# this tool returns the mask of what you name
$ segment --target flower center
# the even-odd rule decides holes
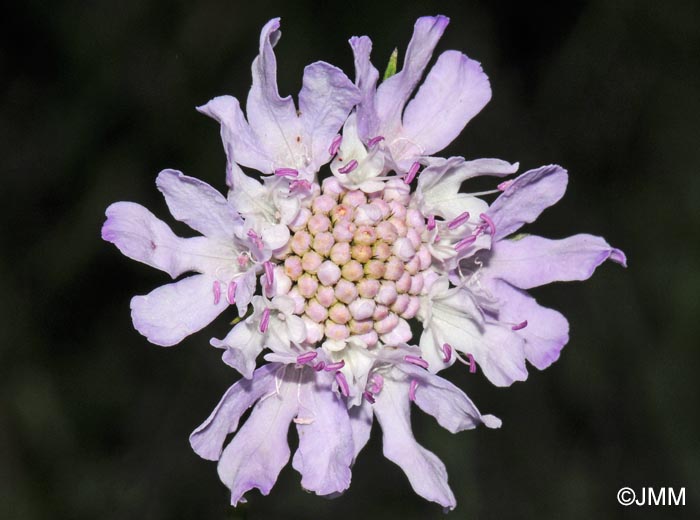
[[[326,339],[341,341],[356,335],[371,348],[399,325],[403,319],[412,319],[420,307],[419,296],[424,284],[423,273],[431,264],[431,256],[422,239],[426,219],[416,209],[408,208],[410,194],[404,182],[388,183],[384,190],[368,195],[358,190],[347,190],[332,178],[325,181],[320,195],[314,198],[305,217],[293,227],[288,249],[282,256],[285,274],[293,281],[289,294],[298,302],[296,313],[304,318],[308,331],[308,343],[314,343]]]

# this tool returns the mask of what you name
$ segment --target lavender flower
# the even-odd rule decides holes
[[[175,278],[186,272],[198,273],[131,300],[133,325],[152,342],[166,347],[201,329],[234,303],[239,316],[224,339],[211,339],[211,345],[223,350],[223,361],[244,376],[228,390],[209,418],[190,437],[193,449],[203,458],[219,461],[219,474],[236,506],[253,487],[267,495],[290,456],[286,433],[293,422],[300,440],[291,464],[301,475],[301,486],[319,495],[338,495],[350,486],[352,465],[368,439],[375,416],[383,431],[384,455],[402,468],[416,493],[449,509],[456,506],[443,463],[414,440],[409,420],[412,402],[452,433],[477,426],[500,427],[500,419],[480,413],[466,394],[436,374],[459,360],[501,387],[527,378],[526,360],[541,370],[557,359],[568,338],[568,322],[559,312],[541,307],[524,291],[550,282],[587,279],[606,259],[625,265],[625,255],[598,237],[579,235],[559,240],[513,234],[563,196],[568,174],[556,165],[532,170],[482,193],[462,192],[462,184],[476,176],[503,177],[515,173],[519,165],[500,160],[435,157],[487,103],[492,92],[479,64],[456,51],[442,53],[413,97],[434,49],[449,20],[441,16],[418,19],[401,70],[377,86],[378,73],[368,60],[372,44],[366,36],[349,40],[355,55],[356,85],[335,67],[319,62],[306,67],[298,112],[291,98],[278,96],[274,47],[280,37],[278,18],[263,27],[245,117],[235,97],[217,97],[198,110],[218,120],[227,157],[227,198],[202,182],[167,169],[156,180],[173,216],[203,235],[183,240],[141,205],[121,201],[109,207],[102,235],[130,257],[163,270]],[[258,170],[261,182],[245,174],[241,166]],[[239,429],[242,413],[252,407],[252,413]],[[501,193],[490,206],[482,197]],[[255,368],[263,351],[264,365]],[[236,434],[224,448],[228,434]]]

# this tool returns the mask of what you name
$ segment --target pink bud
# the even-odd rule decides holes
[[[331,320],[335,322],[343,325],[350,321],[351,317],[350,311],[348,310],[347,306],[341,303],[335,303],[329,310],[328,314]]]
[[[409,292],[411,295],[415,295],[420,294],[423,288],[424,280],[422,274],[418,273],[412,277],[411,286]]]
[[[375,322],[374,327],[375,331],[379,334],[386,334],[392,331],[399,323],[399,319],[397,315],[393,313],[389,313],[386,317],[380,320]]]
[[[366,204],[367,200],[366,195],[361,191],[357,190],[353,190],[346,193],[341,202],[353,208],[356,208],[363,204]]]
[[[372,250],[371,246],[367,245],[359,244],[354,244],[351,249],[351,257],[359,262],[363,264],[367,262],[372,256]]]
[[[354,283],[351,282],[344,279],[340,279],[337,283],[335,287],[335,297],[341,302],[348,304],[352,302],[357,296],[357,290]]]
[[[308,273],[315,273],[320,266],[323,260],[319,254],[314,251],[309,251],[303,255],[301,264],[304,271]]]
[[[316,235],[313,240],[313,249],[322,256],[328,256],[333,245],[334,245],[335,241],[332,234],[329,232],[323,232]]]
[[[363,277],[364,271],[362,265],[358,262],[354,260],[351,260],[343,266],[341,270],[343,278],[349,281],[355,282]]]
[[[384,221],[379,223],[376,227],[377,238],[390,244],[394,242],[398,236],[398,233],[396,229],[389,221]]]
[[[421,246],[417,251],[417,255],[419,259],[420,270],[425,270],[429,268],[432,262],[432,257],[429,250],[425,246]]]
[[[315,322],[306,316],[302,316],[306,329],[307,336],[306,337],[306,342],[309,344],[314,345],[318,343],[323,339],[325,331],[324,325],[320,323]]]
[[[405,223],[402,219],[396,217],[392,217],[385,221],[393,225],[396,231],[397,235],[401,237],[405,237],[407,233],[408,229]]]
[[[370,299],[375,297],[378,292],[380,287],[380,283],[378,280],[370,279],[362,279],[357,285],[357,291],[361,297]]]
[[[358,338],[362,340],[366,344],[367,348],[371,348],[378,344],[378,337],[377,333],[373,330],[372,330],[365,334],[359,335],[358,334]]]
[[[336,242],[350,242],[353,238],[355,227],[356,226],[347,220],[343,220],[336,223],[333,229],[333,235]]]
[[[294,287],[286,295],[293,299],[294,305],[294,309],[293,314],[299,315],[303,313],[305,308],[306,303],[306,299],[298,292],[298,288]]]
[[[389,202],[394,201],[398,201],[404,204],[408,203],[410,196],[410,187],[404,183],[402,179],[392,179],[386,182],[383,197],[385,201]]]
[[[389,306],[395,302],[397,297],[397,292],[394,283],[388,282],[383,282],[377,295],[375,298],[376,302],[383,305]]]
[[[313,213],[317,213],[328,214],[332,208],[336,206],[336,201],[329,195],[324,194],[314,199],[312,203],[312,209]]]
[[[341,271],[339,267],[331,261],[327,260],[322,263],[318,269],[317,274],[319,281],[324,285],[328,286],[333,285],[340,279],[341,275]]]
[[[354,214],[353,209],[349,206],[345,204],[338,204],[330,211],[329,215],[332,222],[335,223],[346,220],[351,220]]]
[[[341,185],[337,178],[333,176],[325,178],[322,184],[322,190],[324,194],[329,196],[337,201],[339,195],[345,192],[345,188]]]
[[[418,296],[411,296],[407,309],[400,315],[405,319],[411,319],[415,317],[417,313],[420,308],[420,300]]]
[[[318,282],[315,277],[308,274],[305,274],[299,278],[298,283],[298,289],[300,294],[306,298],[310,298],[314,296],[318,287]]]
[[[373,330],[374,321],[367,319],[363,320],[351,320],[348,325],[351,333],[357,335],[365,334]]]
[[[311,216],[311,211],[306,208],[301,208],[297,215],[294,219],[289,225],[290,229],[294,232],[301,230],[305,228],[309,219]]]
[[[330,257],[331,261],[337,265],[343,265],[347,263],[351,258],[351,254],[350,245],[348,242],[340,242],[333,245],[330,251]]]
[[[287,294],[291,288],[292,284],[291,280],[285,273],[285,269],[278,265],[274,269],[274,277],[276,290],[276,294]]]
[[[375,310],[372,317],[375,321],[379,321],[387,317],[389,313],[389,309],[386,306],[382,305],[376,305]]]
[[[364,225],[359,225],[356,230],[353,237],[355,244],[369,245],[373,244],[376,240],[377,234],[374,228],[370,226]]]
[[[413,258],[416,252],[415,248],[409,239],[401,237],[396,240],[393,245],[393,252],[397,257],[405,262],[407,262]]]
[[[365,264],[364,271],[367,278],[372,279],[378,279],[383,278],[386,272],[386,268],[385,263],[379,260],[371,260]]]
[[[400,315],[405,312],[408,306],[410,299],[409,295],[405,294],[399,294],[391,307],[391,311],[396,313]]]
[[[396,201],[390,201],[389,204],[392,216],[401,220],[405,221],[407,210],[406,206]]]
[[[352,301],[349,305],[349,309],[354,319],[359,320],[364,320],[369,318],[373,315],[376,305],[374,300],[366,298],[359,298]]]
[[[391,246],[384,241],[375,242],[373,246],[373,256],[379,260],[383,261],[387,259],[391,254]]]
[[[321,214],[312,215],[307,224],[308,229],[311,234],[315,235],[318,233],[324,232],[329,230],[331,226],[331,222],[329,218],[325,215]]]
[[[363,204],[356,209],[354,215],[354,222],[358,225],[368,225],[373,226],[382,219],[382,212],[380,208],[373,203],[371,204]]]
[[[328,310],[323,306],[314,298],[307,303],[305,311],[306,316],[313,321],[318,323],[322,322],[326,320],[328,316]]]
[[[406,237],[410,240],[411,243],[416,250],[421,246],[422,241],[420,233],[415,229],[409,227]]]
[[[309,250],[311,243],[311,235],[306,231],[301,230],[295,233],[290,242],[290,246],[292,250],[296,255],[302,256]]]
[[[420,266],[420,259],[416,256],[414,256],[407,262],[404,264],[405,271],[409,272],[411,275],[415,275],[418,271]]]
[[[296,281],[301,275],[303,271],[302,262],[300,258],[296,256],[291,256],[285,259],[284,268],[286,275],[292,280]]]
[[[387,261],[385,265],[386,269],[384,277],[388,280],[396,281],[400,278],[404,271],[404,263],[398,258],[392,255]]]
[[[335,340],[343,340],[348,338],[350,334],[347,326],[338,324],[328,319],[325,323],[325,336],[330,339]]]
[[[410,228],[415,229],[418,233],[422,233],[425,228],[425,220],[421,212],[415,209],[411,208],[406,211],[406,216],[405,220],[407,224]]]
[[[409,272],[404,272],[401,276],[396,282],[396,286],[397,292],[402,293],[408,292],[411,286],[411,282],[412,278]]]
[[[381,198],[377,198],[372,201],[370,205],[378,209],[381,215],[380,220],[388,217],[391,213],[391,209],[388,203]]]
[[[327,308],[334,304],[336,300],[334,288],[329,286],[322,286],[317,289],[316,298],[320,304]]]

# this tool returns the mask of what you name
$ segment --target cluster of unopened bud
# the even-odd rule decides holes
[[[424,286],[423,272],[431,265],[431,254],[421,240],[426,222],[419,211],[407,207],[410,199],[409,187],[402,180],[388,181],[384,190],[371,194],[345,188],[332,176],[324,181],[320,194],[313,199],[309,206],[301,209],[298,217],[290,226],[292,235],[287,248],[277,257],[283,262],[282,275],[291,282],[287,293],[295,302],[294,313],[301,316],[306,323],[308,343],[315,344],[325,339],[341,341],[353,336],[359,337],[369,347],[376,345],[381,337],[395,329],[402,318],[412,319],[420,308],[419,296]]]

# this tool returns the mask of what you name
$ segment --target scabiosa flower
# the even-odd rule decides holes
[[[355,85],[337,68],[319,62],[306,67],[298,112],[291,98],[278,96],[274,47],[279,38],[279,19],[272,19],[262,30],[245,117],[235,97],[217,97],[199,109],[219,121],[227,159],[226,198],[208,185],[170,169],[156,179],[173,216],[203,235],[183,240],[142,206],[122,201],[109,207],[102,235],[126,255],[177,276],[187,272],[198,273],[131,300],[133,325],[153,343],[167,346],[202,328],[234,303],[239,315],[227,336],[209,341],[223,352],[223,361],[244,376],[228,390],[209,418],[190,437],[192,447],[203,459],[218,460],[219,477],[230,490],[232,505],[245,501],[245,493],[255,488],[267,495],[290,456],[288,429],[294,422],[300,443],[291,461],[305,489],[327,497],[343,492],[351,483],[351,466],[368,439],[374,417],[382,428],[384,455],[402,468],[416,494],[450,509],[456,506],[443,463],[413,439],[409,414],[413,403],[452,433],[483,424],[497,429],[501,420],[481,413],[462,391],[436,374],[459,360],[501,387],[527,378],[526,360],[541,370],[557,359],[568,338],[568,323],[560,313],[540,306],[524,291],[550,282],[587,279],[607,258],[625,265],[625,255],[598,237],[581,234],[558,241],[514,234],[563,196],[568,174],[558,166],[546,166],[499,183],[488,192],[464,192],[463,183],[476,176],[504,177],[516,173],[519,165],[500,160],[435,157],[487,103],[492,92],[479,64],[456,51],[443,52],[410,102],[448,20],[443,16],[419,18],[401,69],[377,86],[378,73],[368,60],[372,44],[366,36],[349,40],[355,56]],[[260,180],[247,175],[241,167],[257,170]],[[242,415],[252,407],[250,417],[239,427]],[[501,194],[489,205],[483,196]],[[236,433],[225,448],[226,436]]]

